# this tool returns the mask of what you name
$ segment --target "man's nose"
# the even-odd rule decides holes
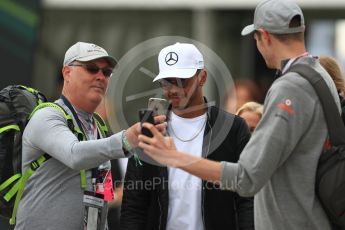
[[[99,80],[106,80],[109,78],[105,76],[103,72],[104,71],[99,70],[97,74],[96,75],[96,79]]]

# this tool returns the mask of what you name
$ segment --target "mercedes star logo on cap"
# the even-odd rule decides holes
[[[166,55],[165,60],[166,64],[170,66],[176,64],[178,60],[178,55],[174,52],[170,52]]]

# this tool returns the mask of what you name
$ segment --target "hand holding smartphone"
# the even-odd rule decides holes
[[[154,124],[153,110],[151,109],[140,109],[139,112],[139,119],[141,123],[141,125],[145,122],[147,122],[153,124]],[[149,137],[153,137],[153,133],[152,135],[151,131],[144,127],[141,127],[141,133]]]
[[[148,109],[143,109],[139,110],[139,117],[141,124],[145,122],[148,122],[152,124],[156,124],[154,122],[154,116],[161,115],[166,115],[167,111],[167,106],[168,104],[166,100],[161,98],[150,98],[148,102]],[[153,134],[146,128],[142,127],[141,130],[142,134],[147,136],[149,137],[153,137]]]

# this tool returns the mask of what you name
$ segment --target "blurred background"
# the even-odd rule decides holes
[[[111,54],[119,59],[134,46],[148,39],[160,36],[182,36],[196,40],[204,44],[214,51],[225,63],[230,70],[233,78],[242,85],[254,83],[258,89],[254,89],[252,84],[253,99],[262,103],[265,93],[274,78],[274,71],[268,70],[265,66],[262,58],[256,49],[253,36],[240,37],[241,29],[246,25],[252,23],[254,10],[257,0],[243,0],[239,1],[219,0],[208,1],[190,0],[176,0],[172,1],[158,0],[100,0],[96,1],[88,0],[0,0],[0,62],[2,73],[0,80],[0,89],[10,84],[25,84],[39,89],[51,99],[58,97],[61,83],[61,68],[65,51],[73,44],[78,41],[93,42],[103,47]],[[334,56],[343,64],[345,60],[345,1],[339,0],[300,0],[299,3],[304,11],[307,27],[307,44],[309,52],[315,55],[326,54]],[[157,63],[155,63],[153,69],[157,69]]]
[[[119,60],[127,52],[136,45],[146,40],[160,36],[181,36],[193,39],[206,45],[220,57],[230,70],[237,92],[237,108],[245,101],[256,101],[262,103],[267,90],[274,79],[274,71],[266,68],[262,58],[256,49],[253,36],[241,37],[240,33],[243,27],[252,23],[254,10],[258,0],[214,0],[210,1],[200,0],[83,0],[0,0],[0,64],[1,70],[0,89],[12,84],[23,84],[39,89],[53,101],[59,96],[62,82],[61,69],[65,51],[73,44],[78,41],[91,42],[100,45]],[[343,67],[345,63],[345,0],[299,0],[298,2],[303,10],[306,22],[306,34],[308,51],[315,56],[326,54],[335,57]],[[158,72],[157,62],[153,61],[148,64],[148,68]],[[8,228],[0,218],[0,230]],[[140,78],[136,78],[136,85],[140,84]]]

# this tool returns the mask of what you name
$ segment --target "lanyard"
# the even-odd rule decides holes
[[[63,101],[65,105],[69,108],[72,113],[72,114],[80,129],[80,130],[84,130],[84,134],[85,136],[85,131],[84,126],[77,113],[74,108],[68,100],[64,95],[61,95],[60,97]],[[95,186],[97,182],[96,179],[98,178],[99,180],[101,175],[102,180],[100,181],[102,185],[102,187],[110,171],[110,169],[103,170],[106,174],[102,176],[101,174],[100,176],[100,171],[98,168],[94,168],[90,171],[92,171],[92,184]],[[97,133],[97,127],[94,121],[93,123],[95,137],[96,139],[98,138]],[[96,189],[95,190],[96,192]]]
[[[61,95],[60,97],[63,101],[65,105],[69,108],[72,113],[72,114],[78,125],[80,130],[82,130],[82,127],[79,118],[76,113],[73,107],[70,103],[65,96]],[[81,187],[84,189],[86,186],[86,175],[85,170],[80,170],[81,183]]]
[[[64,103],[69,109],[71,111],[74,118],[80,130],[83,130],[84,135],[85,135],[87,130],[83,123],[80,119],[77,113],[72,105],[64,95],[61,95],[60,97],[63,101]],[[98,138],[98,134],[97,127],[94,121],[93,124],[93,134],[96,140]],[[86,135],[85,137],[87,137]]]
[[[64,103],[69,109],[71,111],[74,118],[80,130],[84,130],[84,135],[86,135],[82,123],[73,106],[72,105],[64,95],[61,95],[60,97],[63,101]],[[96,181],[97,176],[98,178],[99,172],[99,171],[97,167],[91,169],[92,178],[92,183],[95,187]],[[98,138],[97,134],[95,135],[96,139]],[[95,127],[97,133],[97,126],[96,128]]]
[[[76,112],[71,104],[68,100],[64,95],[61,95],[60,98],[62,99],[64,103],[69,109],[71,111],[74,118],[80,130],[83,130],[83,125],[82,127],[81,122],[77,114],[76,113]],[[85,136],[85,133],[84,134]]]

